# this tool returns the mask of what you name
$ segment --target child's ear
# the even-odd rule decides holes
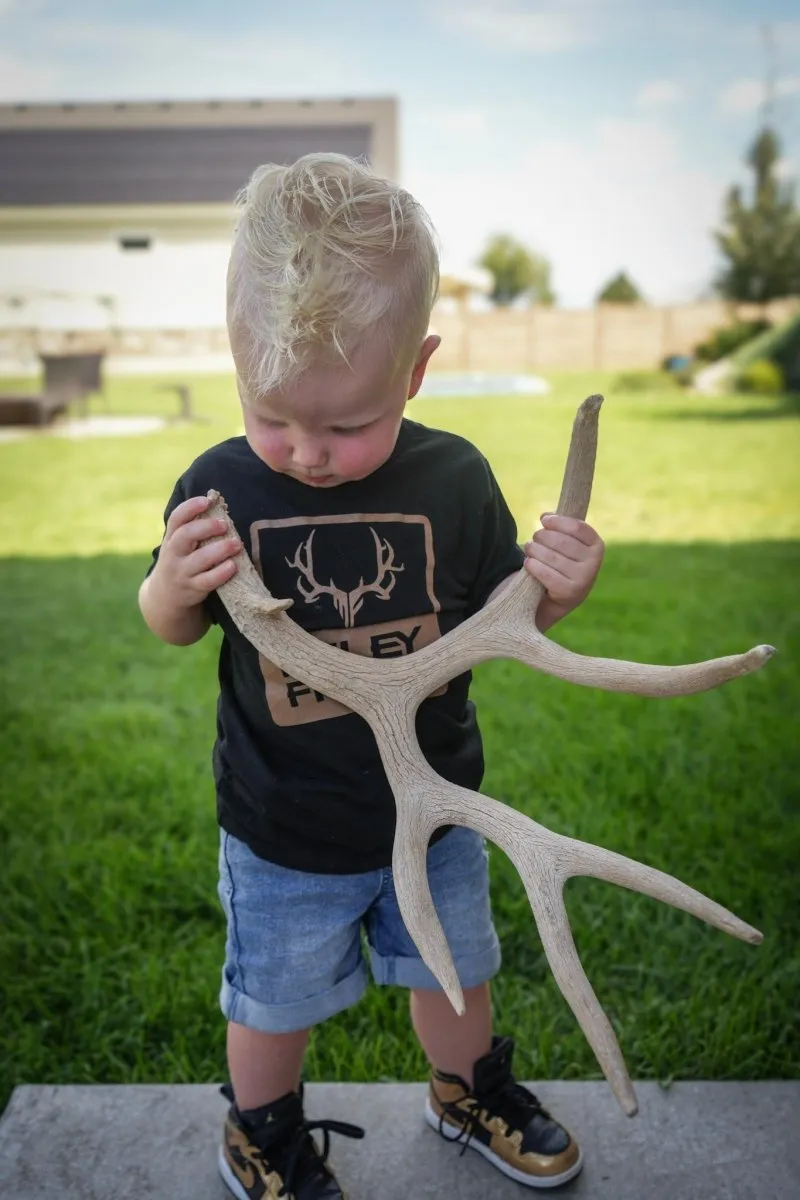
[[[432,355],[441,343],[441,336],[432,334],[427,336],[422,346],[411,374],[408,397],[410,399],[416,395],[423,381],[428,363]]]

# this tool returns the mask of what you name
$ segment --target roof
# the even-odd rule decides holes
[[[0,130],[0,205],[14,206],[131,203],[230,203],[258,165],[267,162],[290,162],[313,150],[333,150],[353,156],[370,154],[370,131],[368,125],[310,127],[220,127],[127,129],[50,129],[18,131]]]
[[[284,102],[22,106],[0,106],[0,207],[78,206],[116,204],[230,204],[257,165],[267,162],[290,162],[311,151],[328,150],[366,158],[386,174],[387,160],[394,158],[394,101]]]

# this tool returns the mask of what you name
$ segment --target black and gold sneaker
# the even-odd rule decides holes
[[[354,1138],[364,1137],[364,1130],[357,1126],[333,1120],[306,1121],[303,1110],[302,1084],[299,1093],[292,1092],[261,1108],[241,1112],[235,1105],[232,1088],[226,1084],[220,1091],[231,1104],[225,1123],[218,1161],[220,1173],[225,1184],[238,1200],[346,1200],[346,1196],[326,1164],[331,1132]],[[310,1132],[313,1128],[322,1132],[324,1148],[320,1151]]]
[[[473,1090],[460,1077],[433,1070],[431,1077],[425,1114],[427,1122],[446,1139],[462,1143],[462,1153],[468,1146],[476,1150],[506,1175],[524,1185],[535,1188],[554,1188],[575,1177],[582,1168],[582,1152],[568,1131],[551,1117],[532,1092],[515,1081],[511,1068],[514,1044],[512,1039],[494,1037],[490,1052],[475,1063]]]

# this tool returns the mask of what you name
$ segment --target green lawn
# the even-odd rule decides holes
[[[591,880],[570,882],[566,897],[579,951],[618,1033],[633,1076],[659,1078],[789,1078],[800,1069],[797,864],[800,860],[797,635],[799,421],[789,406],[747,398],[699,399],[677,391],[615,396],[606,377],[560,377],[548,397],[417,401],[410,415],[469,435],[489,454],[525,536],[557,496],[574,408],[589,391],[607,389],[591,518],[609,543],[606,563],[592,600],[554,632],[574,650],[651,661],[678,662],[731,653],[767,640],[781,651],[763,672],[702,696],[656,701],[590,692],[538,676],[513,663],[491,663],[476,671],[475,691],[487,742],[487,791],[560,831],[616,849],[678,875],[765,931],[762,947],[746,946],[652,901]],[[199,423],[142,437],[75,442],[41,436],[0,445],[0,843],[3,859],[0,935],[0,1107],[16,1082],[206,1081],[224,1077],[224,1025],[216,1005],[223,927],[216,897],[216,834],[208,760],[213,727],[216,638],[184,650],[163,646],[142,626],[134,599],[173,482],[195,453],[240,429],[233,384],[228,378],[194,381]],[[518,1038],[521,1074],[528,1077],[598,1077],[596,1062],[546,968],[521,884],[500,852],[494,852],[493,892],[505,963],[495,989],[498,1028]],[[330,1079],[420,1079],[425,1068],[409,1031],[403,994],[374,988],[357,1008],[327,1024],[311,1041],[309,1077]],[[108,403],[114,412],[171,411],[176,404],[149,379],[111,382]]]

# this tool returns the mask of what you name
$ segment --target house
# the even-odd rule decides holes
[[[0,106],[0,358],[41,349],[43,340],[83,349],[93,341],[122,354],[185,348],[190,333],[196,347],[224,348],[224,282],[233,224],[234,198],[255,167],[267,161],[289,162],[314,149],[366,156],[379,173],[397,178],[397,102],[391,98],[137,103],[23,104]]]

